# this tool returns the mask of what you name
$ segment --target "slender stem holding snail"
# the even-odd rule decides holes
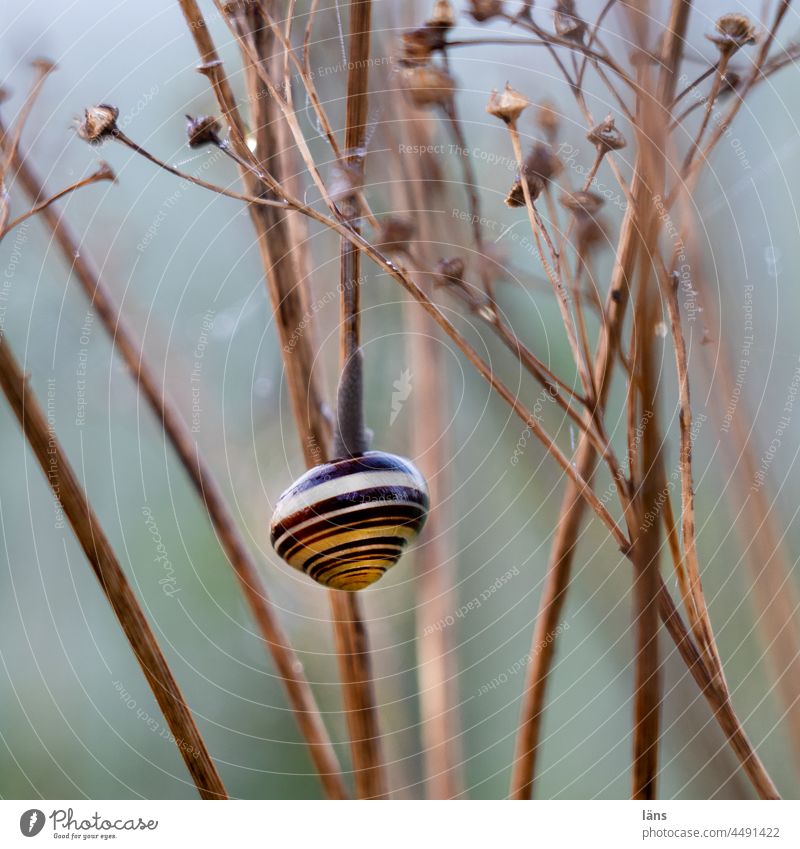
[[[344,689],[345,702],[355,777],[356,793],[359,798],[386,798],[388,793],[372,674],[367,633],[362,617],[360,599],[357,593],[332,591],[331,601],[335,619],[340,672],[347,685]],[[360,298],[361,252],[351,241],[342,238],[340,250],[340,361],[342,371],[337,398],[336,422],[334,430],[334,452],[337,457],[361,453],[368,447],[363,412],[363,358],[360,345]],[[350,4],[349,65],[347,84],[344,165],[353,170],[356,185],[360,185],[363,177],[368,111],[368,65],[371,29],[371,0],[353,0]],[[357,195],[352,194],[342,202],[343,218],[354,234],[359,234],[359,207]]]

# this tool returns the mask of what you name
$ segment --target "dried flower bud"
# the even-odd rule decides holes
[[[626,139],[617,128],[613,117],[610,113],[604,120],[590,131],[587,135],[587,139],[596,146],[599,152],[606,153],[619,150],[626,146]]]
[[[525,160],[523,169],[526,177],[531,200],[535,201],[550,182],[563,171],[563,164],[559,158],[548,146],[538,142]],[[521,180],[518,175],[505,200],[506,205],[512,208],[518,208],[525,205],[525,196]]]
[[[560,199],[561,204],[570,211],[577,217],[585,216],[590,218],[596,216],[604,203],[604,198],[595,193],[587,191],[578,191],[573,193],[565,193]]]
[[[433,65],[427,65],[404,68],[401,72],[401,80],[412,102],[418,107],[441,106],[446,108],[451,104],[455,86],[455,82],[449,74]]]
[[[724,53],[732,54],[740,48],[756,42],[755,28],[748,17],[741,14],[732,13],[721,16],[716,22],[715,26],[718,34],[710,34],[706,37],[716,44],[719,50]]]
[[[377,246],[386,251],[402,253],[407,251],[414,232],[413,224],[409,219],[398,216],[390,216],[382,221],[375,241]]]
[[[187,122],[186,128],[188,144],[190,148],[198,148],[208,144],[220,145],[220,125],[216,118],[212,116],[198,116],[196,119],[186,114]]]
[[[465,266],[464,262],[461,258],[456,257],[452,258],[443,258],[438,261],[436,268],[436,285],[443,286],[453,285],[460,286],[464,283]]]
[[[526,107],[530,105],[528,99],[523,95],[515,90],[507,83],[502,93],[493,90],[486,107],[487,113],[502,120],[507,124],[515,124],[519,116]]]
[[[503,0],[470,0],[468,12],[475,21],[482,23],[494,17],[499,16],[503,13]]]
[[[455,13],[449,0],[436,0],[429,18],[426,21],[426,26],[439,28],[443,30],[447,30],[453,27],[455,23]]]
[[[554,144],[556,140],[560,126],[560,115],[553,104],[549,102],[544,102],[539,107],[537,111],[536,121],[550,144]]]
[[[99,144],[117,132],[116,121],[120,111],[115,107],[105,104],[86,108],[83,121],[79,123],[77,130],[79,137],[91,144]]]
[[[587,28],[586,22],[576,13],[574,0],[558,0],[554,14],[554,21],[556,33],[562,38],[578,42],[582,42]]]

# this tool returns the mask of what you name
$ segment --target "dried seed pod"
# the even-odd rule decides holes
[[[481,23],[503,14],[503,0],[470,0],[468,12],[475,21]]]
[[[538,125],[543,132],[547,141],[551,144],[555,144],[560,127],[561,120],[560,115],[553,104],[549,102],[544,102],[538,107],[536,119]]]
[[[432,64],[416,66],[404,68],[400,71],[402,83],[406,90],[413,104],[421,108],[433,106],[449,107],[452,102],[455,85],[455,81],[448,73]]]
[[[87,108],[84,114],[84,119],[78,125],[77,130],[79,137],[91,144],[100,144],[117,132],[116,122],[120,111],[116,107],[105,104],[99,105]]]
[[[435,27],[447,31],[455,25],[455,13],[451,3],[447,0],[436,0],[430,15],[425,23],[429,27]]]
[[[271,522],[270,534],[273,547],[283,560],[325,586],[338,590],[357,591],[371,585],[398,561],[407,544],[417,536],[424,526],[429,508],[429,494],[424,478],[409,460],[381,451],[368,451],[358,455],[322,464],[310,469],[279,497]]]
[[[575,237],[578,253],[583,256],[603,244],[608,242],[608,237],[605,224],[599,217],[592,215],[588,215],[583,214],[577,216],[575,220],[576,224],[576,235]]]
[[[586,22],[577,14],[574,0],[558,0],[554,14],[554,22],[556,33],[562,38],[578,42],[582,42],[587,28]]]
[[[599,152],[606,153],[619,150],[626,146],[626,139],[616,126],[613,116],[610,113],[604,120],[590,131],[587,135],[587,139],[596,146]]]
[[[186,127],[188,146],[194,149],[210,144],[217,146],[221,143],[220,136],[221,127],[217,119],[212,116],[199,116],[196,118],[186,114],[187,123]]]
[[[430,59],[432,53],[443,48],[445,44],[444,32],[441,28],[425,26],[420,28],[404,32],[401,37],[401,51],[400,62],[404,65],[426,64]]]
[[[376,245],[383,250],[393,252],[407,252],[414,232],[413,224],[409,219],[393,215],[383,220],[375,240]]]
[[[502,120],[507,124],[515,124],[520,115],[530,104],[526,97],[514,89],[507,83],[502,93],[493,90],[486,107],[487,113]]]
[[[755,28],[748,17],[741,14],[731,13],[722,16],[717,20],[715,26],[717,33],[705,36],[710,40],[715,43],[721,53],[732,54],[742,47],[752,44],[756,41],[756,33]]]
[[[460,286],[464,283],[465,266],[464,261],[458,257],[443,258],[438,261],[436,268],[435,286],[446,286],[453,285]]]
[[[523,169],[527,179],[531,200],[536,200],[549,183],[560,174],[563,169],[563,164],[557,155],[545,144],[536,143],[524,163]],[[518,175],[505,200],[506,205],[512,208],[517,208],[525,205],[525,197],[521,179]]]
[[[587,191],[578,191],[573,193],[565,193],[561,196],[560,201],[563,206],[570,211],[577,217],[585,216],[590,218],[596,216],[605,202],[603,197],[593,192]]]

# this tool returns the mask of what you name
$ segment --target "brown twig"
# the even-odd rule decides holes
[[[87,558],[120,624],[169,727],[179,751],[201,797],[205,799],[226,799],[227,795],[225,788],[176,681],[108,540],[55,434],[50,428],[44,413],[16,360],[4,336],[0,333],[0,385],[48,482]]]

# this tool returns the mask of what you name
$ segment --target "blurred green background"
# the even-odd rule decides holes
[[[24,134],[23,145],[52,190],[87,174],[99,156],[111,162],[119,182],[91,187],[61,204],[136,332],[223,484],[311,682],[344,765],[349,758],[325,591],[279,563],[267,540],[271,504],[302,468],[256,247],[242,205],[182,184],[116,145],[93,151],[75,137],[70,124],[90,103],[115,103],[127,134],[172,163],[228,186],[236,180],[231,164],[185,148],[183,114],[216,111],[176,3],[2,1],[0,73],[12,98],[2,107],[6,124],[15,116],[32,76],[29,60],[43,56],[58,62]],[[51,390],[53,423],[140,598],[232,795],[257,798],[316,797],[321,792],[278,680],[197,498],[43,225],[34,220],[0,245],[6,333],[43,401]],[[69,529],[57,527],[52,496],[10,413],[0,404],[0,796],[192,798],[196,795],[144,679]],[[538,443],[528,441],[519,465],[509,463],[523,428],[443,338],[450,493],[444,506],[452,535],[453,614],[513,568],[513,577],[452,627],[461,714],[464,786],[474,799],[506,795],[523,676],[519,662],[527,653],[564,479]],[[702,225],[696,233],[715,311],[722,310],[734,350],[742,339],[744,286],[754,285],[752,359],[742,389],[753,414],[752,441],[758,458],[772,439],[798,362],[798,224],[795,199],[800,177],[797,70],[790,67],[751,97],[734,126],[738,146],[722,143],[696,197]],[[562,798],[627,797],[629,785],[632,661],[628,565],[593,521],[582,537],[550,694],[537,796]],[[749,597],[752,578],[733,534],[719,427],[701,427],[695,455],[704,581],[735,706],[783,795],[797,797],[800,780]],[[415,650],[414,553],[364,595],[392,789],[397,798],[424,794]],[[665,697],[661,795],[686,798],[751,796],[698,691],[665,639]],[[563,135],[587,168],[592,160],[579,114],[542,51],[494,45],[461,50],[451,58],[469,145],[511,156],[507,141],[483,112],[488,93],[508,80],[535,100],[552,99],[565,114]],[[500,226],[489,235],[517,271],[500,284],[500,302],[520,336],[561,374],[571,378],[569,355],[552,297],[531,279],[542,275],[520,243],[502,233],[512,224],[521,235],[525,217],[501,204],[514,171],[476,155],[486,217]],[[372,271],[364,288],[368,418],[378,447],[408,454],[410,421],[424,412],[411,393],[391,426],[393,385],[410,366],[403,296],[396,284]],[[336,380],[336,239],[315,231],[312,243],[321,373],[330,393]],[[799,556],[797,447],[800,417],[793,416],[766,479],[792,562]],[[335,6],[324,1],[316,25],[313,66],[330,69],[318,81],[338,127],[344,83]],[[422,21],[428,4],[376,3],[376,54],[393,55],[395,29]],[[486,349],[501,377],[531,405],[539,390],[521,378],[513,360],[484,332]],[[675,463],[674,375],[668,337],[664,343],[664,391],[670,463]],[[703,34],[726,5],[708,1],[693,19],[690,53],[713,58]],[[243,93],[235,44],[207,2],[212,27],[239,93]],[[456,158],[440,157],[453,196],[439,201],[444,216],[466,207]],[[693,391],[695,417],[716,402],[700,375]],[[368,171],[377,183],[389,158],[380,135]],[[550,412],[547,421],[567,451],[576,435]],[[374,97],[372,121],[392,120],[391,97]],[[610,108],[605,93],[590,83],[590,104],[599,118]],[[302,122],[322,162],[327,154],[306,111]],[[612,426],[624,437],[619,392],[612,401]],[[469,38],[488,32],[462,17],[457,33]],[[369,195],[378,211],[392,206],[379,186]],[[605,280],[613,257],[606,250],[597,269]],[[170,563],[157,562],[156,528]],[[757,16],[761,3],[730,4]],[[506,682],[485,693],[485,685],[502,674]],[[14,212],[27,207],[12,187]],[[522,130],[536,135],[531,117]]]

